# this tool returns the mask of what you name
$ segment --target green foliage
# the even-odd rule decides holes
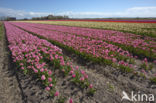
[[[128,51],[134,55],[136,55],[140,57],[141,58],[147,57],[147,58],[155,60],[153,59],[156,59],[156,57],[154,53],[155,52],[150,51],[150,52],[146,50],[143,50],[139,48],[135,48],[132,46],[130,46],[122,44],[111,42],[105,41],[107,42],[122,48],[123,50],[127,50]],[[125,57],[125,59],[126,59],[126,58]]]
[[[148,70],[148,67],[146,63],[142,63],[144,64],[141,64],[141,68],[147,70]]]
[[[133,70],[133,69],[127,66],[121,65],[120,63],[119,67],[121,70],[121,71],[125,72],[129,73],[127,72],[132,72]]]
[[[25,76],[28,72],[28,69],[25,68],[23,72],[24,72]]]
[[[153,64],[149,64],[149,68],[150,70],[153,69]]]
[[[94,88],[90,88],[88,94],[90,95],[94,95],[96,91],[96,89]]]
[[[141,68],[147,70],[151,70],[153,68],[153,64],[148,64],[144,62],[145,63],[141,64]]]
[[[130,65],[131,64],[135,64],[135,59],[131,58],[129,60]]]
[[[3,24],[4,23],[0,22],[0,39],[1,41],[4,34],[4,29]]]
[[[115,88],[111,83],[107,82],[108,87],[110,91],[114,91]]]
[[[57,101],[57,103],[66,103],[64,102],[68,99],[65,97],[63,97],[61,96]]]
[[[150,78],[151,82],[155,84],[156,84],[156,77],[152,77],[154,78]]]
[[[54,93],[55,95],[56,90],[57,89],[53,88],[50,90],[50,96],[54,98]]]
[[[141,77],[146,78],[146,75],[145,74],[141,72],[140,75]]]

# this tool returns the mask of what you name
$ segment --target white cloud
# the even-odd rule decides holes
[[[29,12],[18,10],[11,9],[7,8],[0,8],[0,16],[11,16],[19,18],[25,18],[25,17],[29,18],[34,17],[46,16],[50,14],[59,15],[68,15],[69,17],[76,18],[96,18],[100,17],[98,18],[109,17],[156,17],[156,7],[132,7],[134,8],[129,8],[123,11],[115,12],[77,12],[69,11],[65,12],[53,13],[35,12]]]
[[[156,17],[156,7],[132,7],[134,8],[130,8],[124,11],[114,12],[71,12],[73,11],[68,12],[56,13],[59,15],[67,15],[74,18],[75,17],[82,18],[84,17],[88,18],[93,17],[91,18],[99,17],[103,18],[104,17]]]
[[[7,8],[0,8],[0,16],[8,16],[20,18],[28,18],[35,17],[46,16],[52,13],[35,12],[28,12],[20,10],[16,10]]]

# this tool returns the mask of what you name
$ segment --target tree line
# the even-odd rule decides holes
[[[49,16],[39,17],[33,17],[32,20],[60,20],[63,19],[61,20],[65,19],[69,19],[69,17],[67,16],[60,16],[48,15]]]
[[[1,20],[5,21],[9,21],[22,20],[60,20],[69,19],[69,17],[67,16],[59,16],[50,15],[46,16],[38,17],[33,17],[30,19],[26,18],[20,19],[16,19],[16,17],[5,16],[1,16],[0,19]]]

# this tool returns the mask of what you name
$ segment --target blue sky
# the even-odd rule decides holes
[[[67,15],[70,17],[82,18],[93,17],[156,17],[156,0],[1,0],[0,3],[0,16],[13,16],[19,18],[23,18],[27,17],[29,18],[39,16],[44,16],[49,14],[60,15]]]

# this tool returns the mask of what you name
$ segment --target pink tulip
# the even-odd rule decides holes
[[[75,72],[71,71],[70,70],[70,74],[73,74]]]
[[[69,100],[69,103],[73,103],[73,101],[71,97]]]
[[[117,61],[116,58],[113,58],[112,61],[115,62]]]
[[[34,72],[37,73],[38,73],[38,70],[34,69]]]
[[[21,67],[22,70],[24,70],[24,67]]]
[[[54,96],[59,96],[59,93],[60,92],[56,91]]]
[[[93,88],[93,85],[91,84],[90,83],[89,88]]]
[[[148,62],[146,57],[145,59],[144,57],[144,62],[147,63]]]
[[[77,71],[79,68],[78,66],[75,67]]]
[[[49,71],[48,70],[46,67],[45,71]]]
[[[71,76],[74,78],[77,76],[74,74]]]
[[[83,81],[84,81],[84,77],[81,77],[80,80]]]
[[[50,87],[46,87],[46,90],[49,91],[50,89]]]
[[[41,70],[40,68],[40,72],[44,72],[44,71],[43,67]]]
[[[49,84],[50,87],[54,86],[52,85],[54,84]]]
[[[85,74],[84,76],[87,80],[88,79],[88,75]]]
[[[21,66],[23,66],[23,63],[20,63]]]
[[[49,77],[50,76],[52,75],[52,71],[50,69],[48,72]]]
[[[51,82],[52,80],[52,78],[48,78],[48,81]]]
[[[46,79],[45,75],[42,75],[41,78],[41,80],[45,80]]]
[[[83,74],[84,76],[85,72],[84,70],[83,70],[81,70],[81,74]]]

